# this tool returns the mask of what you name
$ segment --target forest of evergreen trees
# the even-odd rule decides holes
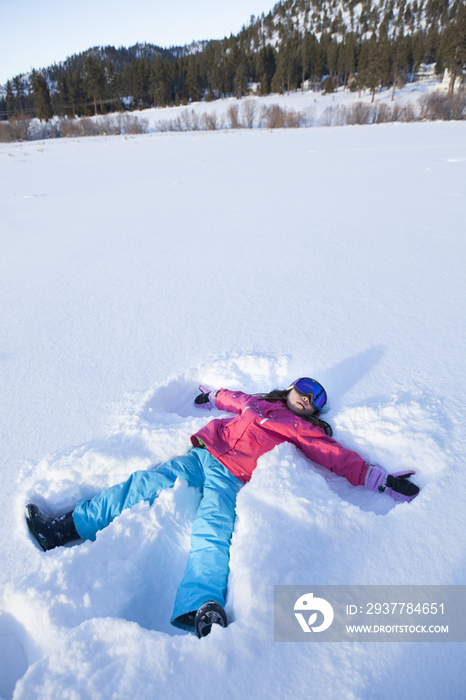
[[[285,0],[278,3],[268,15],[251,19],[238,35],[221,40],[198,43],[187,47],[164,49],[146,44],[127,49],[110,47],[90,49],[48,69],[34,70],[27,76],[17,76],[7,82],[0,100],[0,118],[25,115],[49,120],[53,115],[83,116],[155,106],[186,104],[202,99],[211,100],[226,96],[246,94],[250,83],[260,83],[260,94],[281,93],[299,88],[306,79],[316,89],[321,89],[323,78],[329,75],[334,86],[343,85],[351,89],[387,87],[398,81],[406,81],[422,63],[434,63],[439,76],[447,67],[453,78],[462,74],[466,61],[466,8],[464,0],[383,0],[379,2],[346,0]]]

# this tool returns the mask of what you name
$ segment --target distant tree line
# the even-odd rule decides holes
[[[112,112],[182,104],[234,95],[240,97],[247,94],[249,83],[260,83],[260,94],[282,93],[302,87],[306,79],[314,89],[321,89],[323,77],[328,76],[326,91],[342,85],[355,90],[389,87],[409,78],[421,63],[435,63],[438,75],[448,68],[452,77],[451,88],[456,75],[461,75],[466,61],[466,9],[464,0],[384,0],[374,5],[368,0],[356,5],[355,0],[343,0],[338,6],[334,0],[286,0],[277,4],[268,15],[255,18],[236,36],[182,48],[163,49],[150,45],[138,45],[129,49],[95,48],[67,59],[64,63],[39,71],[34,70],[27,78],[18,76],[7,82],[0,104],[0,115],[4,118],[23,114],[49,120],[53,116],[88,116]],[[342,9],[348,13],[349,21],[343,22]],[[355,7],[360,10],[356,18]]]

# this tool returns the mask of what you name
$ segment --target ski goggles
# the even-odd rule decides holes
[[[295,388],[299,393],[312,396],[311,401],[311,405],[316,409],[321,411],[327,402],[327,395],[322,385],[315,380],[310,378],[304,377],[293,382],[290,388]]]

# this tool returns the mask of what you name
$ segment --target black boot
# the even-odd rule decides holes
[[[50,550],[58,546],[62,546],[76,540],[80,539],[75,527],[72,512],[63,515],[56,518],[50,517],[41,512],[35,504],[27,504],[25,513],[28,527],[30,531],[44,551]]]
[[[197,611],[195,617],[195,630],[198,637],[201,638],[206,636],[211,632],[212,624],[218,624],[222,627],[226,627],[228,623],[225,612],[219,604],[212,600],[201,605],[201,606]]]

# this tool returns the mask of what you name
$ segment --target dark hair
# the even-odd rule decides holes
[[[275,389],[264,395],[264,394],[257,395],[258,398],[272,403],[279,401],[286,405],[288,396],[292,388],[285,390],[281,390]],[[319,418],[320,411],[316,410],[314,414],[310,415],[300,415],[301,418],[321,428],[327,435],[331,437],[333,433],[331,426],[325,421]]]

